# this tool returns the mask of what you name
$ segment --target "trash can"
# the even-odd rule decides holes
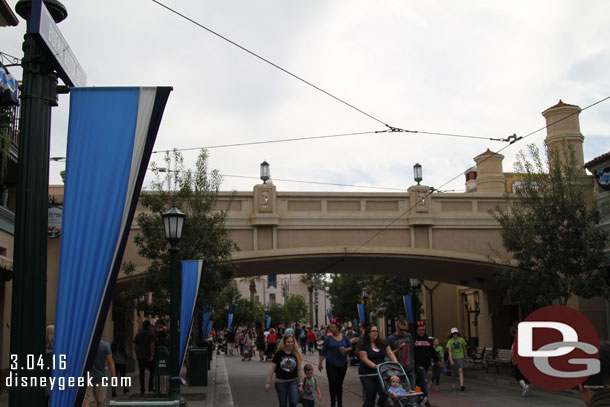
[[[208,378],[208,348],[189,348],[189,386],[207,386]]]
[[[161,346],[155,347],[155,368],[154,377],[155,394],[169,394],[169,387],[170,365],[170,356],[169,351],[167,347]]]
[[[201,348],[203,348],[207,350],[207,356],[208,354],[207,363],[207,369],[210,370],[211,366],[211,362],[213,358],[214,348],[213,342],[205,341],[201,343]]]

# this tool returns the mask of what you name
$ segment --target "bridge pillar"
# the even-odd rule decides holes
[[[504,178],[502,163],[504,156],[498,153],[493,152],[488,149],[484,152],[473,159],[477,164],[476,188],[476,192],[492,192],[505,193],[505,176]]]
[[[554,148],[559,149],[562,161],[569,157],[564,154],[564,142],[574,150],[576,162],[583,175],[585,175],[583,148],[584,137],[580,131],[579,120],[579,114],[581,110],[579,106],[567,104],[560,100],[559,103],[542,112],[542,114],[545,118],[547,123],[547,135],[545,139],[545,143],[549,149]]]

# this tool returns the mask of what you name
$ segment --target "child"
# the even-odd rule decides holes
[[[318,401],[322,401],[322,394],[317,384],[317,379],[313,376],[314,370],[312,364],[306,364],[304,367],[305,378],[303,380],[303,392],[301,395],[301,400],[304,407],[315,407],[315,400],[314,391],[316,392],[318,397]]]
[[[394,398],[398,398],[401,406],[407,407],[412,405],[405,396],[407,396],[407,392],[400,383],[400,379],[396,376],[390,376],[390,382],[391,386],[387,389],[390,396]]]
[[[443,349],[440,345],[439,339],[437,337],[433,342],[433,346],[436,352],[440,362],[433,364],[432,369],[432,377],[428,387],[431,388],[433,383],[435,384],[435,391],[439,392],[439,385],[441,372],[444,361],[443,358]]]
[[[468,356],[466,349],[466,341],[459,334],[458,328],[451,328],[451,337],[448,341],[446,347],[448,348],[450,365],[453,370],[452,377],[452,389],[456,389],[455,380],[456,369],[459,375],[460,390],[465,391],[463,369]]]

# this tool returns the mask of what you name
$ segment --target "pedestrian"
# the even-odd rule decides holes
[[[134,339],[134,343],[135,353],[137,358],[139,370],[140,394],[144,394],[145,390],[145,377],[146,371],[148,368],[149,374],[148,388],[149,392],[153,392],[154,384],[154,360],[156,340],[154,333],[152,331],[152,325],[147,319],[143,323],[143,329],[138,333]]]
[[[53,362],[53,353],[54,331],[54,325],[49,325],[46,327],[45,340],[45,364],[47,380],[47,384],[45,388],[46,406],[50,405],[50,391],[51,393],[50,379],[52,374]]]
[[[465,391],[463,370],[468,357],[466,347],[466,340],[459,335],[459,330],[455,327],[451,329],[451,337],[448,341],[446,346],[448,349],[448,354],[450,365],[453,369],[452,376],[452,389],[456,389],[455,381],[456,371],[459,375],[460,391]]]
[[[124,342],[122,334],[117,334],[116,339],[112,342],[111,347],[112,355],[115,367],[117,373],[117,377],[126,377],[126,371],[128,355],[127,351],[127,347]],[[117,396],[116,390],[113,386],[112,391],[112,398]],[[129,391],[128,387],[124,387],[123,394],[127,394]]]
[[[302,326],[298,337],[301,348],[303,354],[306,354],[307,350],[307,336],[308,332],[305,326]]]
[[[583,400],[588,407],[605,407],[610,406],[610,342],[606,340],[600,340],[599,354],[600,368],[599,373],[589,376],[583,383],[579,385],[579,390]]]
[[[303,380],[303,392],[301,395],[301,402],[304,407],[315,407],[315,397],[314,390],[316,394],[317,392],[318,401],[322,401],[322,394],[317,384],[317,380],[314,376],[314,370],[312,364],[306,364],[304,367],[305,378]]]
[[[270,361],[273,357],[276,351],[277,339],[277,335],[274,328],[271,328],[267,337],[267,360]]]
[[[327,336],[323,343],[322,350],[320,354],[318,367],[321,372],[323,369],[323,362],[326,358],[326,371],[329,384],[330,400],[331,407],[342,407],[342,402],[343,384],[347,370],[347,353],[352,350],[352,346],[347,337],[340,332],[339,324],[335,322],[330,324],[329,329],[331,335]]]
[[[414,368],[416,379],[415,384],[421,388],[424,394],[428,399],[425,404],[426,407],[430,407],[428,391],[428,370],[432,362],[433,363],[438,364],[440,360],[437,355],[437,353],[429,339],[425,329],[425,325],[423,321],[418,321],[416,330],[414,336],[414,358],[415,370]]]
[[[312,354],[316,353],[315,352],[314,349],[316,345],[316,338],[315,334],[311,328],[310,326],[306,335],[307,346],[307,350]]]
[[[233,354],[235,346],[235,332],[231,329],[229,329],[226,335],[227,341],[227,349],[226,354],[229,356],[233,356]]]
[[[377,366],[385,361],[386,356],[392,361],[397,362],[396,356],[389,346],[379,336],[378,328],[374,325],[369,325],[364,332],[364,336],[359,344],[359,354],[361,362],[358,368],[364,399],[363,407],[375,407],[376,396],[379,392],[380,398],[380,405],[383,405],[387,397],[381,390],[381,386],[377,372]]]
[[[256,341],[256,345],[259,356],[260,361],[262,362],[264,361],[265,345],[265,337],[264,333],[262,329],[259,329],[257,334]]]
[[[95,401],[97,406],[103,406],[105,402],[107,390],[106,386],[102,385],[103,378],[107,377],[106,364],[110,373],[111,377],[116,377],[116,373],[112,355],[111,347],[107,342],[100,340],[96,353],[92,367],[90,371],[90,375],[93,386],[88,386],[86,390],[83,407],[90,407],[91,402]]]
[[[303,360],[300,350],[293,335],[284,335],[273,358],[267,377],[265,385],[265,391],[269,393],[271,380],[274,373],[276,377],[275,383],[275,387],[278,397],[280,407],[297,407],[298,395],[303,392],[303,375],[301,367]]]
[[[438,338],[433,339],[433,346],[437,355],[439,362],[433,364],[432,369],[432,377],[429,383],[429,388],[431,388],[434,382],[435,387],[435,391],[439,392],[440,374],[441,376],[442,367],[444,363],[443,356],[444,351],[442,347]]]
[[[407,375],[412,390],[415,389],[414,356],[413,339],[412,334],[407,331],[408,325],[404,318],[399,318],[396,323],[396,332],[388,337],[388,344]]]
[[[514,358],[514,355],[516,351],[516,341],[514,340],[511,346],[511,361],[513,365],[514,374],[515,378],[521,387],[522,392],[521,395],[525,397],[528,393],[530,389],[530,383],[521,372]]]

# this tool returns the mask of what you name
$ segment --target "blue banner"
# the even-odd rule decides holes
[[[231,314],[228,314],[228,329],[232,329],[231,328],[233,317],[233,313],[229,313]]]
[[[360,321],[361,322],[365,322],[365,315],[364,304],[360,303],[358,303],[357,306],[358,314]]]
[[[409,324],[413,324],[414,322],[412,310],[412,305],[411,296],[407,295],[403,297],[403,301],[405,309],[405,311],[408,321]]]
[[[352,327],[357,328],[359,326],[358,323],[357,319],[355,317],[354,319],[354,326]]]
[[[13,76],[4,65],[0,61],[0,106],[15,106],[19,105],[18,84],[16,80]]]
[[[329,319],[331,322],[334,318],[332,312],[332,310],[330,308],[326,311],[328,312]]]
[[[209,337],[212,331],[213,325],[213,321],[210,320],[209,323],[208,328],[206,334],[206,338]]]
[[[70,92],[70,108],[64,200],[55,321],[54,356],[68,361],[66,369],[53,370],[53,377],[58,381],[76,377],[86,377],[96,355],[109,308],[143,181],[161,119],[171,88],[96,88],[72,88]],[[81,406],[86,387],[67,387],[63,391],[55,388],[51,393],[51,407]]]
[[[271,320],[271,318],[272,317],[268,316],[266,318],[266,329],[269,329]]]
[[[202,334],[202,341],[205,341],[206,337],[206,335],[209,323],[210,316],[210,312],[208,311],[204,311],[203,317]]]
[[[180,345],[179,366],[182,367],[184,355],[192,327],[193,315],[199,287],[203,265],[203,260],[182,261],[182,280],[181,299],[180,330]]]

